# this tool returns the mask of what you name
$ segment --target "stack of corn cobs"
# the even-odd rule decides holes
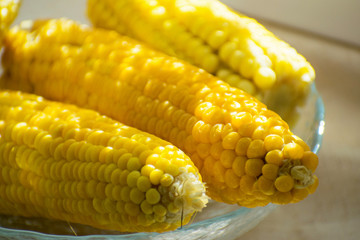
[[[94,26],[86,26],[68,19],[52,19],[27,21],[8,29],[19,7],[19,0],[0,1],[1,13],[1,36],[3,48],[0,105],[0,214],[41,217],[89,225],[98,228],[130,232],[151,231],[162,232],[176,229],[189,222],[193,214],[206,206],[208,199],[248,207],[260,207],[269,204],[286,204],[300,201],[315,191],[318,181],[314,173],[319,159],[304,141],[292,133],[283,118],[262,103],[279,95],[291,103],[305,97],[315,76],[311,65],[289,45],[279,39],[254,20],[235,12],[216,0],[91,0],[87,2],[88,16]]]

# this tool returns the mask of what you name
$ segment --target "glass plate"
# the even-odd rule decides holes
[[[119,232],[99,230],[85,226],[55,221],[45,221],[37,219],[29,219],[18,217],[12,217],[0,216],[0,240],[3,236],[7,239],[32,239],[36,240],[55,239],[111,240],[130,239],[128,240],[149,239],[180,239],[184,240],[191,239],[225,239],[229,240],[237,238],[254,227],[266,216],[277,207],[271,204],[265,207],[251,208],[240,207],[236,205],[229,205],[211,201],[204,210],[196,215],[192,223],[174,231],[163,233],[138,233],[124,234]],[[314,84],[312,84],[310,92],[306,99],[301,105],[296,107],[296,116],[298,116],[291,127],[293,133],[300,137],[309,144],[313,152],[317,153],[321,146],[325,123],[324,118],[325,111],[323,101]],[[64,228],[68,233],[57,234],[57,230],[64,232]]]

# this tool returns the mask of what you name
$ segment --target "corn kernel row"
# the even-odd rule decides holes
[[[90,110],[80,109],[75,106],[46,101],[37,96],[13,92],[1,91],[0,96],[0,170],[0,214],[17,215],[28,217],[42,217],[90,225],[94,227],[128,232],[151,231],[161,232],[175,229],[189,222],[192,215],[203,208],[207,202],[204,185],[196,168],[184,153],[169,143],[153,136],[110,119]]]
[[[316,188],[317,182],[314,172],[318,162],[317,156],[311,152],[306,143],[291,132],[288,126],[279,116],[249,94],[232,87],[210,74],[187,63],[152,50],[136,41],[111,31],[90,28],[65,19],[55,19],[14,28],[7,36],[3,64],[5,70],[2,82],[6,87],[31,91],[51,99],[69,102],[88,108],[94,109],[124,123],[155,135],[169,141],[184,151],[191,159],[199,170],[207,186],[209,196],[216,200],[228,203],[236,203],[248,207],[263,206],[269,203],[285,204],[298,201]],[[134,168],[138,163],[131,163]]]
[[[95,26],[114,30],[140,40],[165,53],[185,60],[219,77],[227,82],[232,86],[240,88],[266,102],[271,109],[277,109],[276,102],[279,97],[288,102],[296,102],[303,98],[315,76],[314,70],[304,57],[288,44],[278,38],[255,20],[236,12],[217,0],[177,0],[173,1],[161,0],[152,1],[140,0],[88,0],[88,17]]]

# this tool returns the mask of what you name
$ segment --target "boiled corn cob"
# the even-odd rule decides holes
[[[279,39],[254,19],[248,17],[236,12],[217,0],[92,0],[88,0],[88,15],[92,23],[96,26],[115,30],[145,42],[151,46],[168,54],[183,59],[216,75],[230,84],[258,97],[258,99],[266,103],[269,108],[279,110],[277,103],[281,101],[283,106],[287,102],[291,108],[303,98],[315,77],[315,73],[309,62],[293,48],[283,41]]]
[[[7,91],[0,91],[0,213],[8,215],[18,215],[28,217],[40,217],[84,224],[99,228],[130,232],[147,231],[161,232],[175,229],[188,222],[195,211],[200,211],[207,202],[204,185],[196,168],[187,156],[181,151],[167,142],[152,135],[127,126],[101,115],[94,111],[60,103],[47,101],[36,95]]]
[[[0,41],[2,41],[4,32],[7,31],[11,24],[15,19],[18,13],[21,4],[21,0],[0,0]],[[0,48],[2,44],[0,42]]]
[[[120,36],[114,31],[92,28],[64,19],[35,22],[32,26],[28,23],[12,29],[7,36],[3,60],[4,73],[3,82],[6,87],[35,92],[48,98],[69,102],[85,107],[94,109],[124,123],[156,135],[172,143],[184,151],[196,165],[207,185],[208,195],[218,201],[250,207],[263,206],[269,203],[285,204],[303,199],[316,188],[317,181],[313,173],[317,166],[318,159],[305,142],[291,132],[288,126],[275,112],[268,110],[266,106],[244,91],[230,86],[216,77],[188,63],[155,51],[126,36]]]

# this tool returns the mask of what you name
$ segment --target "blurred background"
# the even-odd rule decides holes
[[[317,172],[320,182],[318,190],[302,202],[279,207],[268,216],[262,222],[249,232],[237,239],[242,240],[286,240],[290,239],[295,240],[360,240],[360,129],[360,25],[360,0],[303,0],[299,1],[287,0],[222,0],[239,11],[257,19],[261,23],[280,38],[296,48],[298,52],[305,56],[315,69],[316,73],[316,86],[324,100],[326,113],[325,120],[326,124],[323,142],[319,154],[320,163]],[[25,0],[15,24],[24,19],[60,17],[68,17],[88,24],[85,14],[85,0]],[[84,9],[84,14],[79,14],[79,9]]]
[[[346,43],[360,47],[360,13],[360,1],[356,0],[303,0],[299,1],[289,0],[223,0],[221,1],[252,16],[260,19],[267,20],[287,26],[303,30]]]

